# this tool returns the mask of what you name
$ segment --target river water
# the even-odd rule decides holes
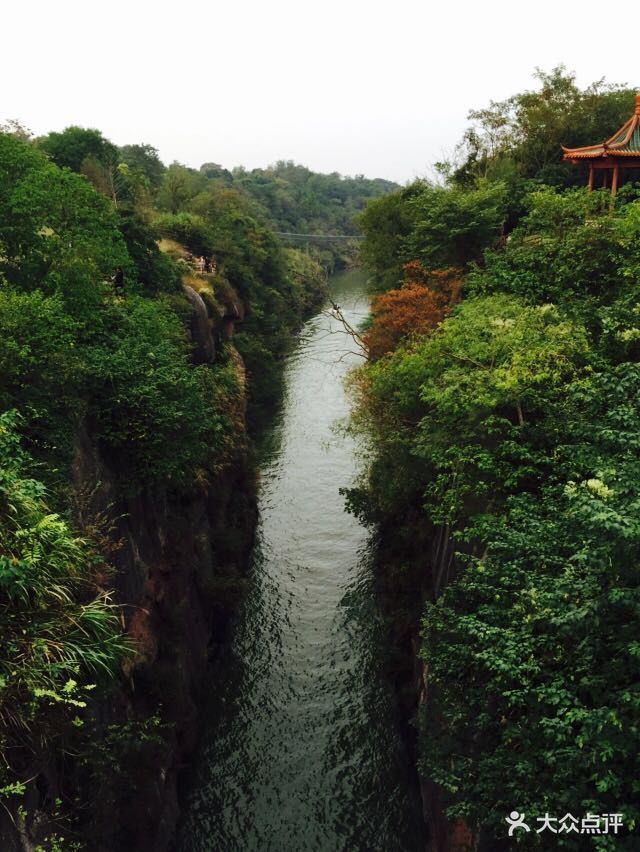
[[[347,513],[338,489],[352,482],[357,469],[354,443],[333,428],[349,411],[342,380],[350,368],[361,360],[337,320],[323,312],[306,323],[286,366],[286,396],[261,452],[258,537],[252,561],[249,589],[233,631],[233,640],[225,658],[213,672],[204,723],[205,734],[187,784],[185,807],[178,848],[182,852],[314,852],[418,850],[422,848],[419,809],[412,776],[397,728],[390,689],[384,678],[384,631],[376,606],[372,577],[372,535]],[[367,316],[368,306],[362,273],[350,272],[331,279],[331,292],[353,326]]]

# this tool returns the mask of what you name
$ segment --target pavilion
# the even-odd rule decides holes
[[[607,189],[610,184],[612,197],[616,195],[620,169],[640,169],[640,94],[636,94],[634,113],[628,120],[615,134],[605,141],[599,144],[572,149],[562,146],[564,160],[576,165],[585,163],[589,168],[588,186],[590,191],[594,188],[594,170],[603,171],[604,175],[602,186]]]

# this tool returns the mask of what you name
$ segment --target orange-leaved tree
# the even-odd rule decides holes
[[[402,341],[412,336],[422,336],[431,332],[445,317],[459,297],[461,282],[459,270],[452,268],[428,272],[417,260],[404,264],[405,279],[401,287],[374,297],[371,309],[372,323],[364,335],[364,341],[369,353],[369,357],[374,360],[394,351]]]

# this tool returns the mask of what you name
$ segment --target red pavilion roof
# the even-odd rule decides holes
[[[614,135],[602,143],[573,149],[562,146],[565,160],[590,159],[613,157],[640,158],[640,94],[636,94],[635,111],[631,117]]]

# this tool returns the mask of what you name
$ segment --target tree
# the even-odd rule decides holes
[[[202,217],[187,211],[175,214],[165,214],[158,217],[154,224],[160,234],[182,244],[194,254],[208,256],[213,253],[214,248],[211,229]]]
[[[78,324],[66,311],[60,295],[46,296],[40,291],[24,293],[0,280],[0,410],[18,408],[25,414],[21,423],[22,433],[28,440],[30,449],[39,461],[46,460],[48,470],[56,479],[71,449],[71,437],[70,423],[82,414],[83,408],[79,398],[79,391],[83,381],[83,364],[78,352],[77,341],[80,331]]]
[[[198,192],[204,185],[206,178],[197,172],[175,162],[168,167],[164,173],[158,195],[158,201],[163,208],[174,214],[185,210],[187,204]]]
[[[159,249],[158,242],[159,231],[145,222],[135,211],[126,207],[120,207],[118,211],[118,224],[130,258],[135,268],[135,278],[145,289],[147,293],[163,292],[175,292],[179,290],[181,278],[179,268],[172,262],[170,258]]]
[[[127,493],[136,493],[152,482],[176,490],[192,487],[194,481],[204,482],[225,463],[237,437],[231,416],[238,389],[233,369],[220,365],[213,369],[209,365],[191,366],[183,324],[168,305],[144,297],[130,296],[125,302],[112,302],[103,307],[101,324],[90,344],[82,352],[86,374],[85,398],[89,418],[94,425],[96,437],[107,447]]]
[[[0,124],[0,133],[11,135],[23,142],[31,141],[33,137],[32,131],[15,119],[10,119],[5,122]]]
[[[469,283],[469,292],[512,292],[530,302],[563,304],[570,311],[584,313],[590,303],[595,308],[594,298],[603,304],[613,301],[622,290],[627,289],[640,263],[640,254],[637,247],[640,224],[640,203],[636,201],[623,206],[614,216],[609,214],[608,198],[599,192],[588,193],[586,189],[568,191],[561,194],[550,188],[540,188],[525,199],[525,215],[510,236],[503,251],[490,250],[485,255],[485,266],[472,271]]]
[[[40,152],[10,136],[0,135],[0,245],[0,271],[10,283],[24,290],[40,289],[47,294],[61,293],[71,312],[86,315],[98,307],[105,287],[118,267],[130,274],[131,264],[111,206],[82,177],[48,162]]]
[[[638,656],[640,527],[638,523],[640,422],[639,205],[635,188],[623,188],[613,211],[603,193],[558,188],[577,179],[560,162],[559,143],[584,144],[610,135],[632,112],[629,90],[597,84],[583,92],[561,68],[540,76],[541,91],[524,93],[472,116],[480,123],[467,138],[467,161],[443,188],[422,185],[404,205],[413,209],[405,227],[400,192],[393,197],[397,218],[372,218],[366,238],[375,281],[407,260],[421,274],[444,263],[464,264],[464,299],[434,328],[424,321],[425,307],[410,310],[410,296],[428,297],[406,285],[374,300],[374,322],[368,334],[389,334],[380,349],[392,351],[359,369],[353,381],[356,404],[352,427],[368,436],[368,464],[358,485],[348,492],[348,507],[366,521],[379,524],[397,595],[422,593],[418,604],[396,611],[396,624],[417,626],[422,607],[422,651],[426,696],[419,718],[419,770],[433,785],[450,821],[465,820],[474,848],[501,849],[508,845],[504,818],[516,808],[535,830],[537,817],[621,813],[628,831],[589,838],[595,849],[635,849],[638,809]],[[513,839],[523,848],[540,849],[545,840],[533,832]],[[564,849],[586,849],[584,836],[557,836]]]
[[[551,306],[529,307],[517,298],[501,294],[483,298],[465,300],[428,337],[416,337],[389,357],[371,363],[356,375],[358,406],[355,424],[372,437],[379,454],[368,472],[369,503],[374,517],[393,505],[418,500],[431,523],[464,524],[471,506],[484,499],[497,500],[518,482],[532,474],[530,453],[519,446],[535,425],[549,398],[562,392],[565,383],[579,374],[589,355],[585,329]]]
[[[157,192],[161,184],[166,168],[159,158],[157,149],[150,145],[146,144],[139,144],[137,145],[126,145],[119,148],[119,160],[133,170],[142,173],[146,178],[151,188]]]
[[[86,161],[98,163],[103,167],[116,167],[118,160],[118,149],[97,130],[84,128],[77,126],[71,126],[60,132],[53,132],[38,140],[38,145],[50,158],[57,166],[69,168],[74,171],[81,172]]]
[[[409,202],[422,191],[423,184],[415,183],[410,187],[369,202],[362,213],[358,217],[357,222],[364,234],[364,239],[361,245],[361,256],[371,275],[373,288],[377,291],[384,291],[398,286],[402,279],[404,263],[408,260],[404,250],[405,240],[410,234],[416,218],[416,209]]]
[[[210,180],[217,180],[227,185],[231,185],[233,181],[232,173],[219,164],[212,162],[208,162],[201,165],[199,171],[203,174]]]
[[[433,269],[451,266],[463,268],[471,262],[480,260],[485,249],[493,245],[500,235],[507,213],[507,187],[502,183],[479,182],[475,189],[465,190],[424,185],[410,200],[410,205],[413,209],[413,226],[404,243],[404,254],[407,259],[419,259],[426,268]]]
[[[371,323],[363,338],[370,358],[376,359],[394,351],[404,341],[408,341],[413,337],[423,337],[437,327],[450,310],[450,306],[459,297],[460,281],[455,270],[428,273],[416,262],[405,264],[406,280],[399,289],[390,290],[373,298],[371,309]]]

